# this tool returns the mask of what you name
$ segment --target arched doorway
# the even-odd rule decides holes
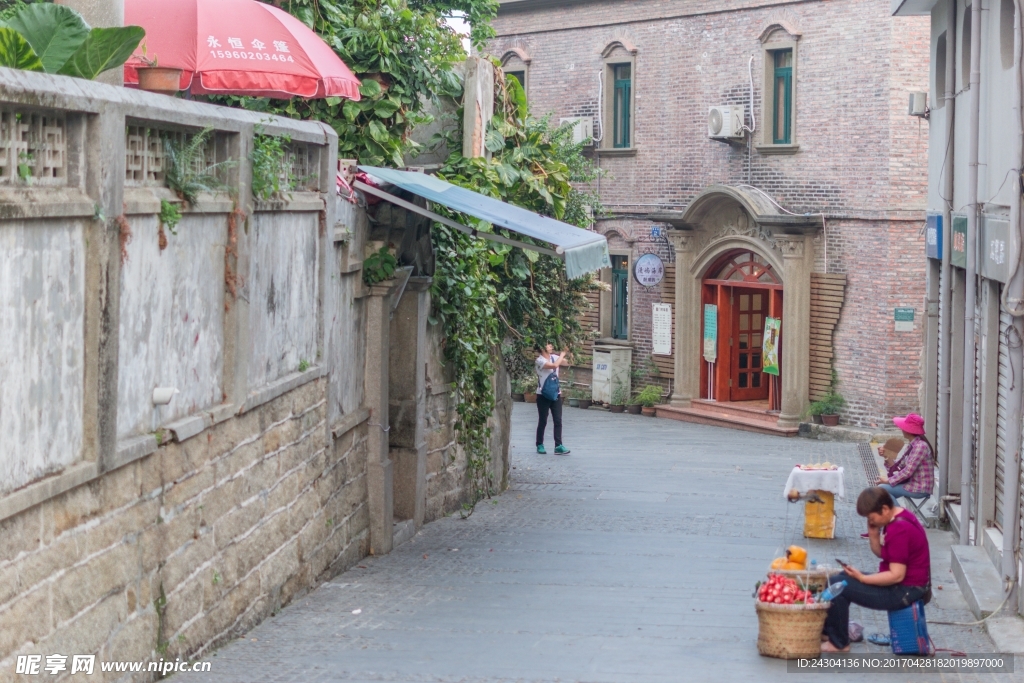
[[[751,250],[735,249],[723,254],[709,267],[702,281],[702,309],[705,313],[702,323],[702,339],[711,324],[717,324],[717,354],[714,364],[701,358],[701,399],[746,403],[771,410],[778,410],[781,403],[781,389],[778,377],[763,373],[764,358],[762,353],[766,318],[782,318],[783,280],[768,261]],[[709,304],[718,308],[708,310]]]

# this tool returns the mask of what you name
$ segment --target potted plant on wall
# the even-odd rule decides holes
[[[139,88],[146,91],[169,95],[173,95],[180,91],[180,82],[183,70],[179,68],[159,67],[158,58],[155,54],[151,59],[148,55],[145,41],[141,47],[142,53],[139,57],[141,64],[135,66],[138,76]]]
[[[629,393],[625,386],[620,383],[616,385],[612,392],[609,410],[613,413],[620,413],[624,412],[627,403],[629,399]]]
[[[648,385],[635,397],[634,401],[641,406],[641,411],[643,415],[654,417],[656,412],[655,406],[661,401],[661,389],[656,385]]]

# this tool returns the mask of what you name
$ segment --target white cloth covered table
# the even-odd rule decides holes
[[[796,489],[800,495],[804,495],[813,490],[828,491],[840,498],[845,498],[844,471],[841,466],[836,470],[804,470],[794,467],[787,480],[783,496],[787,498],[790,491]]]

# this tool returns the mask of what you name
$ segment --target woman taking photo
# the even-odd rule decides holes
[[[537,344],[534,349],[538,356],[535,362],[536,371],[538,378],[537,405],[539,418],[536,436],[537,454],[547,454],[544,443],[548,412],[550,411],[554,425],[555,454],[567,455],[571,452],[562,444],[562,397],[559,384],[558,372],[560,367],[569,365],[568,353],[564,351],[559,354],[554,354],[552,344],[546,344],[543,348]]]
[[[857,512],[867,519],[869,540],[872,552],[881,559],[878,573],[864,574],[852,566],[844,565],[844,571],[829,578],[829,585],[846,580],[847,586],[830,604],[823,634],[824,638],[821,648],[823,652],[848,652],[850,644],[849,629],[849,604],[854,603],[870,609],[891,611],[903,609],[922,599],[930,599],[930,554],[926,532],[913,513],[896,505],[888,492],[879,486],[863,490],[857,501]]]

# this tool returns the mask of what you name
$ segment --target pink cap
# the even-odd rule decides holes
[[[923,417],[915,413],[911,413],[904,417],[894,417],[893,421],[896,426],[905,432],[916,435],[923,435],[925,432]]]

